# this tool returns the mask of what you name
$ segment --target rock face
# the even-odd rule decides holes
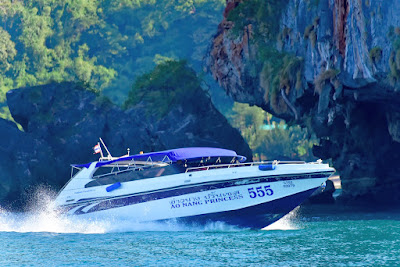
[[[2,201],[2,208],[12,206],[22,206],[24,202],[29,198],[32,191],[32,186],[39,184],[44,184],[45,173],[55,173],[55,168],[52,158],[52,153],[48,145],[43,140],[35,139],[32,136],[21,131],[12,122],[0,119],[0,198]],[[51,184],[58,176],[48,176],[49,180],[47,183]]]
[[[400,166],[397,162],[400,158],[400,93],[399,89],[400,71],[400,2],[396,0],[363,1],[359,0],[322,0],[318,1],[298,0],[272,1],[266,2],[255,0],[243,1],[227,0],[225,16],[219,27],[210,52],[209,65],[215,78],[235,100],[257,105],[277,116],[309,128],[319,136],[320,144],[314,147],[314,154],[323,159],[331,158],[334,166],[340,172],[343,188],[342,201],[347,203],[400,204]],[[257,8],[248,8],[251,4]],[[273,21],[280,21],[274,26]]]
[[[125,155],[127,147],[131,149],[131,153],[148,152],[180,147],[201,146],[221,147],[237,151],[237,153],[251,158],[251,151],[237,130],[232,128],[224,117],[216,110],[207,96],[202,92],[189,102],[172,107],[166,115],[161,118],[146,114],[145,108],[141,103],[127,110],[123,110],[119,107],[74,83],[55,83],[47,85],[17,89],[7,92],[7,100],[12,116],[25,129],[21,132],[13,123],[0,119],[0,206],[8,205],[12,208],[21,208],[38,185],[45,184],[58,191],[70,178],[70,163],[85,163],[97,160],[98,156],[92,154],[92,148],[98,141],[98,137],[102,137],[113,156]]]

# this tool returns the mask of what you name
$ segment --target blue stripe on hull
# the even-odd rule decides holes
[[[313,189],[312,189],[279,199],[265,203],[241,209],[216,213],[184,217],[173,219],[178,222],[191,225],[203,225],[212,222],[220,221],[228,224],[246,228],[259,229],[263,228],[278,220],[298,206],[312,194],[318,187]],[[162,221],[168,221],[167,219]]]

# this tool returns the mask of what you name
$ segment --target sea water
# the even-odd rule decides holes
[[[202,226],[187,226],[174,223],[153,223],[139,224],[112,218],[102,221],[87,221],[74,217],[63,217],[53,212],[51,205],[42,205],[26,213],[12,213],[4,210],[0,211],[0,266],[164,266],[168,265],[183,266],[241,266],[245,265],[266,266],[398,266],[400,262],[400,216],[396,213],[348,212],[341,214],[316,215],[315,212],[303,212],[303,208],[298,208],[274,224],[262,230],[253,230],[240,228],[217,222]]]

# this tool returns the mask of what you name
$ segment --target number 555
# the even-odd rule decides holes
[[[256,187],[255,190],[256,190],[255,192],[253,187],[249,188],[248,189],[249,194],[250,198],[263,197],[266,195],[269,196],[273,195],[273,191],[270,187],[270,185],[267,186],[263,186],[265,187],[263,189],[260,185],[260,187]]]

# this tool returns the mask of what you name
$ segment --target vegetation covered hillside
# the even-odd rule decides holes
[[[221,17],[225,1],[221,0],[117,0],[113,1],[103,0],[90,1],[82,0],[23,0],[19,1],[3,0],[0,5],[0,102],[5,102],[5,93],[12,88],[42,84],[52,81],[80,81],[98,90],[102,90],[116,102],[122,103],[136,76],[152,69],[156,63],[169,58],[187,58],[196,69],[200,69],[202,59],[211,38]]]

